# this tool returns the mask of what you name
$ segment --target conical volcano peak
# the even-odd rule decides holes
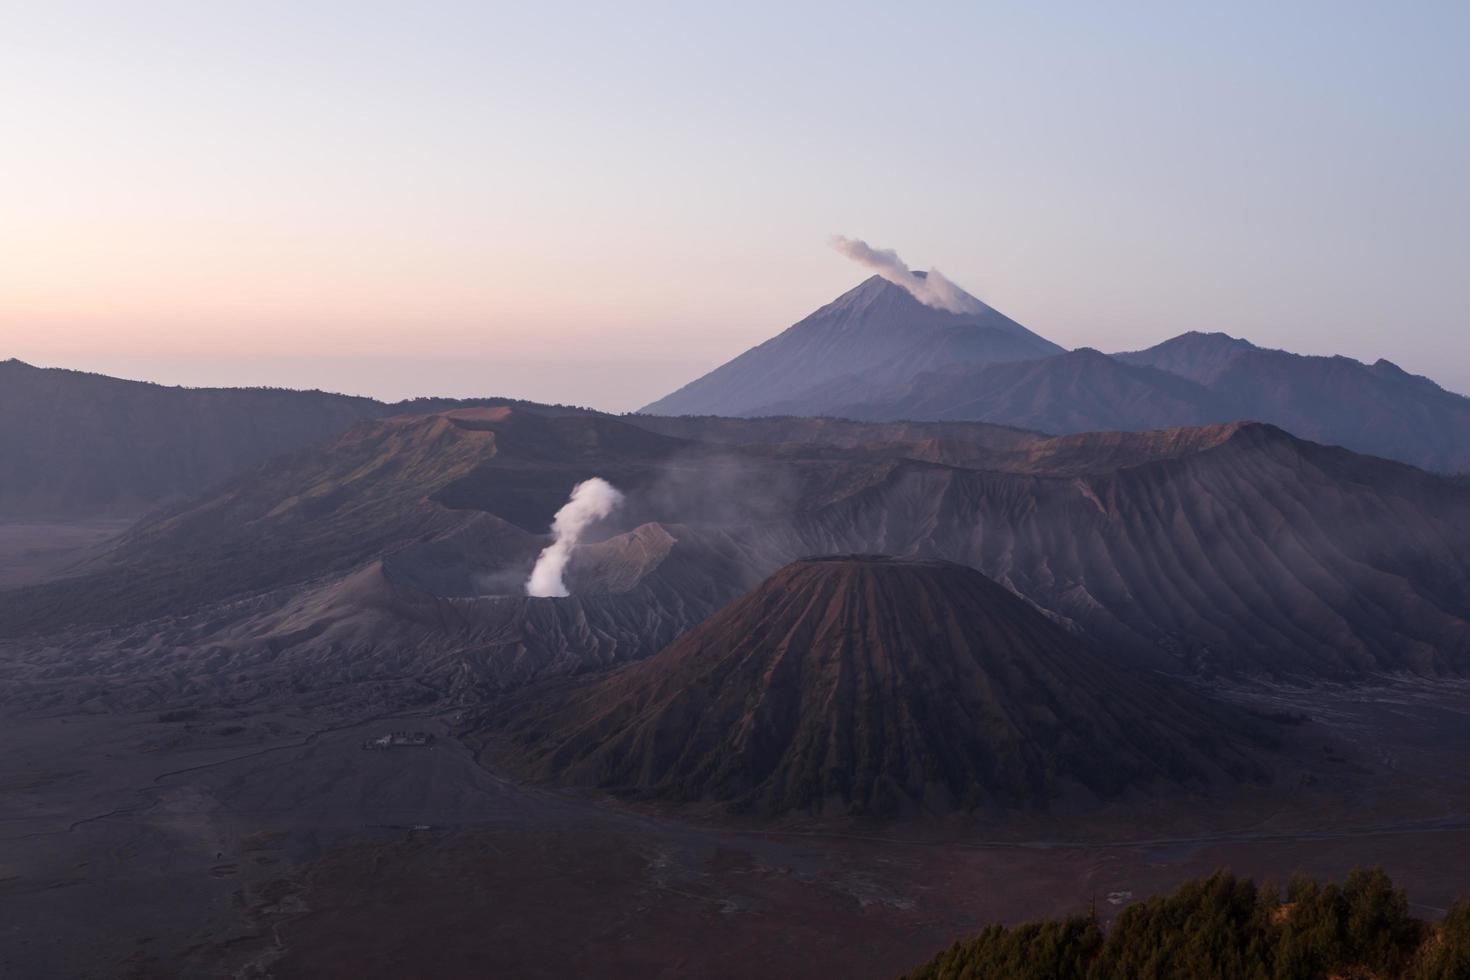
[[[642,410],[649,414],[688,415],[732,415],[819,414],[824,404],[850,405],[869,389],[906,382],[921,373],[954,365],[1029,360],[1061,353],[1060,347],[1040,337],[945,279],[936,269],[916,274],[891,252],[872,249],[864,243],[841,239],[843,252],[873,270],[873,275],[778,335]]]
[[[1062,806],[1114,797],[1132,790],[1262,778],[1250,724],[1231,710],[1205,702],[1182,686],[1112,663],[998,583],[969,567],[944,561],[858,554],[804,559],[787,566],[647,661],[592,684],[557,706],[531,706],[528,717],[502,720],[508,729],[521,732],[520,752],[540,776],[650,800],[725,803],[762,813],[863,814]]]
[[[917,270],[903,274],[909,281],[898,281],[881,273],[875,273],[822,309],[851,308],[882,302],[894,304],[887,312],[891,316],[897,309],[908,308],[910,316],[921,315],[937,320],[947,317],[957,324],[978,316],[998,316],[994,310],[982,301],[946,280],[932,278],[930,273]],[[942,281],[950,294],[947,305],[938,303],[926,293],[930,285]]]
[[[862,240],[833,235],[829,242],[835,250],[910,293],[915,299],[926,306],[956,314],[979,313],[990,309],[980,301],[944,277],[936,268],[923,273],[910,269],[893,249],[877,249]]]

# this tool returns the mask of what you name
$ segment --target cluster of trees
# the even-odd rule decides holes
[[[1284,895],[1223,871],[1185,884],[1171,895],[1131,905],[1105,930],[1093,915],[1007,927],[993,925],[969,941],[959,942],[907,976],[907,980],[1317,980],[1332,977],[1356,977],[1370,980],[1465,980],[1470,977],[1470,900],[1459,902],[1437,926],[1409,917],[1406,897],[1381,869],[1358,869],[1340,885],[1297,878]]]

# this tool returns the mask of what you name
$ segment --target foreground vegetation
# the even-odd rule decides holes
[[[1361,978],[1365,980],[1465,980],[1470,977],[1470,899],[1456,904],[1436,926],[1410,917],[1406,898],[1381,869],[1353,871],[1342,885],[1295,879],[1284,895],[1223,871],[1185,884],[1172,894],[1131,905],[1106,929],[1091,915],[1010,927],[992,926],[970,940],[959,942],[907,976],[909,980],[1316,980],[1320,978]]]

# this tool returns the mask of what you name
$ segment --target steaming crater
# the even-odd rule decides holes
[[[439,599],[527,599],[525,584],[545,539],[527,534],[486,513],[450,535],[411,546],[382,559],[383,573],[390,582]],[[633,591],[664,562],[678,542],[674,531],[655,521],[599,540],[584,540],[572,549],[564,571],[564,582],[569,592],[576,596],[617,595]]]
[[[526,594],[533,597],[562,597],[570,594],[564,579],[566,567],[580,539],[591,525],[607,517],[622,504],[623,494],[601,477],[594,477],[575,485],[567,503],[556,513],[552,525],[553,543],[542,551],[525,584]]]

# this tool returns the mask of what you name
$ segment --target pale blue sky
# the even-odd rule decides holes
[[[823,243],[832,232],[860,237],[948,276],[1051,340],[1112,350],[1142,347],[1188,329],[1222,330],[1302,352],[1387,358],[1470,392],[1469,304],[1462,283],[1470,263],[1470,4],[738,4],[0,2],[0,355],[176,382],[308,384],[380,395],[501,393],[630,409],[779,330],[864,277]]]

